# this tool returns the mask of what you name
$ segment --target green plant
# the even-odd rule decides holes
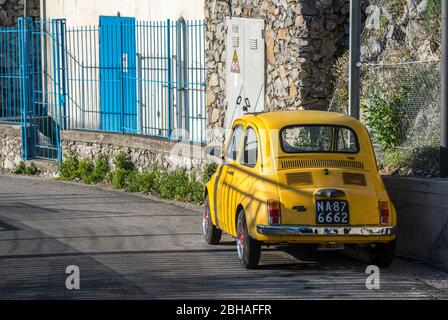
[[[336,61],[333,66],[331,70],[332,78],[334,79],[333,84],[333,89],[331,103],[331,110],[337,112],[346,113],[347,111],[349,97],[348,86],[349,55],[349,51],[347,49]]]
[[[423,23],[425,32],[433,37],[435,41],[439,41],[438,36],[440,35],[441,27],[441,0],[428,0],[426,8],[423,14]]]
[[[77,174],[80,179],[85,183],[89,184],[93,183],[93,175],[94,165],[92,161],[86,158],[79,161],[78,166],[78,172]]]
[[[145,193],[149,193],[154,192],[157,190],[159,181],[161,174],[161,172],[159,168],[154,166],[150,170],[146,170],[140,173],[138,182],[139,184],[139,192]]]
[[[201,180],[204,184],[208,182],[216,171],[218,166],[215,162],[210,162],[212,163],[207,163],[204,168],[201,178]]]
[[[412,149],[408,149],[402,148],[385,152],[380,161],[381,170],[386,174],[395,174],[408,176],[410,175],[427,176],[434,177],[439,175],[439,149],[438,145],[429,145]]]
[[[166,172],[161,175],[159,183],[157,190],[160,196],[165,199],[173,199],[180,200],[184,197],[186,188],[185,186],[189,183],[189,179],[185,169],[178,169],[171,172]]]
[[[124,189],[129,192],[154,193],[165,199],[172,199],[200,204],[203,203],[204,185],[216,171],[217,167],[216,163],[210,163],[205,166],[199,180],[194,174],[190,174],[184,169],[177,169],[173,171],[165,171],[156,166],[151,167],[149,170],[138,171],[133,164],[129,155],[123,152],[118,153],[113,162],[115,169],[111,172],[108,157],[103,155],[99,155],[94,163],[88,159],[79,160],[75,154],[71,151],[59,165],[60,175],[60,179],[65,180],[74,180],[79,179],[88,184],[101,182],[105,180],[116,189]],[[24,164],[19,164],[20,168],[17,170],[22,172],[24,170]]]
[[[407,90],[400,90],[392,94],[388,94],[379,90],[375,90],[368,95],[363,116],[366,124],[372,131],[374,140],[379,143],[383,150],[389,150],[395,148],[403,143],[406,136],[407,127],[405,113],[407,94]]]
[[[386,28],[389,24],[390,23],[388,18],[384,15],[381,15],[379,19],[379,24],[378,37],[383,37],[386,30]]]
[[[40,171],[34,162],[31,162],[29,166],[26,165],[25,161],[21,161],[18,165],[14,166],[14,168],[10,171],[14,174],[19,175],[30,175],[30,176],[39,174],[41,172]]]
[[[141,177],[141,173],[135,170],[136,171],[133,171],[129,172],[125,178],[125,190],[129,192],[138,192],[140,191]]]
[[[204,185],[202,181],[198,181],[193,174],[189,175],[185,169],[177,169],[170,172],[165,172],[160,176],[159,181],[157,188],[157,191],[161,198],[168,199],[174,199],[180,201],[184,201],[198,203],[202,203],[203,199],[204,189]]]
[[[113,161],[115,168],[112,172],[109,173],[109,181],[113,187],[118,189],[122,189],[127,187],[127,182],[128,176],[136,169],[129,155],[124,152],[119,152],[115,157]]]
[[[405,163],[409,155],[406,149],[396,149],[394,150],[389,150],[385,152],[384,153],[380,159],[380,164],[382,168],[389,170],[396,170],[403,166]]]
[[[115,156],[114,161],[115,169],[120,169],[126,171],[131,171],[135,169],[135,167],[130,157],[127,153],[123,152],[120,152]]]
[[[389,3],[390,12],[393,16],[397,18],[401,17],[404,12],[405,8],[407,4],[407,0],[390,0],[386,1]]]
[[[40,173],[40,171],[34,162],[31,162],[29,167],[26,170],[26,174],[29,175],[36,175]]]
[[[21,161],[19,164],[15,165],[11,172],[14,174],[19,175],[27,174],[26,173],[27,169],[24,161]]]
[[[78,171],[79,161],[75,153],[73,152],[69,152],[66,156],[64,160],[59,164],[59,179],[69,181],[71,181],[79,178]]]
[[[185,201],[194,203],[198,204],[202,204],[204,199],[204,184],[203,184],[192,177],[190,177],[190,182],[189,180],[188,188],[186,193],[186,197],[184,199]]]
[[[413,149],[408,158],[406,162],[406,166],[408,169],[409,173],[413,175],[438,176],[440,167],[439,164],[440,157],[439,154],[439,146],[435,145],[430,145],[422,147]]]
[[[104,181],[110,171],[109,161],[107,156],[100,154],[97,158],[95,162],[92,174],[92,182],[94,183],[98,183]]]
[[[109,174],[109,179],[108,179],[112,186],[117,189],[121,189],[125,188],[126,184],[126,179],[130,172],[122,169],[116,169]]]

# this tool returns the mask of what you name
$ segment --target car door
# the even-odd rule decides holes
[[[242,141],[244,130],[244,124],[241,122],[236,122],[232,130],[231,136],[228,142],[225,152],[225,158],[220,177],[219,178],[217,192],[218,213],[217,215],[219,227],[225,231],[228,231],[229,222],[228,219],[228,215],[230,208],[230,203],[235,194],[231,187],[235,173],[235,164],[238,158],[239,152],[241,148]]]
[[[251,125],[248,125],[245,131],[242,145],[242,149],[239,155],[237,163],[235,165],[235,173],[232,182],[232,190],[234,190],[234,197],[231,198],[229,203],[230,207],[228,214],[227,220],[229,224],[230,233],[236,232],[236,210],[238,205],[242,204],[246,210],[252,207],[257,208],[257,201],[253,196],[254,192],[253,188],[259,176],[259,141],[255,127]]]

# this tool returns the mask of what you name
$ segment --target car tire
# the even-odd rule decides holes
[[[395,255],[396,245],[396,241],[391,241],[393,242],[386,243],[382,243],[376,244],[376,246],[370,249],[370,252],[369,252],[371,263],[379,267],[381,267],[385,268],[389,267],[392,262]]]
[[[261,252],[261,243],[250,236],[248,232],[244,210],[241,210],[238,215],[237,222],[237,241],[236,241],[238,257],[242,265],[247,269],[255,269],[258,265],[260,260]]]
[[[219,244],[222,235],[222,231],[215,226],[212,222],[210,210],[209,198],[206,194],[205,200],[203,216],[202,223],[203,235],[206,242],[211,245],[215,245]]]

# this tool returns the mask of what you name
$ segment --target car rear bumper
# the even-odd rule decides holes
[[[267,236],[324,236],[333,237],[337,236],[356,237],[385,236],[391,236],[396,234],[396,226],[387,226],[383,227],[373,226],[364,226],[342,227],[314,226],[275,226],[257,225],[257,233]]]

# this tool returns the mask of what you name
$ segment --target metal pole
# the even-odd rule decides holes
[[[442,2],[442,48],[441,71],[441,126],[440,149],[440,175],[443,179],[448,177],[448,19],[448,1],[444,0]]]
[[[362,0],[350,0],[350,43],[349,88],[349,114],[357,119],[360,119],[360,78],[361,54],[360,50],[361,40],[361,10]]]
[[[166,43],[167,57],[167,79],[168,87],[167,85],[168,99],[168,139],[173,138],[171,137],[173,126],[173,119],[172,114],[173,104],[172,89],[173,91],[172,84],[172,63],[171,58],[172,60],[171,53],[171,21],[169,18],[166,23],[166,34],[167,34],[166,38],[167,44]]]
[[[27,15],[27,0],[24,0],[24,16],[26,19]]]
[[[143,99],[142,78],[142,62],[143,58],[141,53],[137,53],[136,65],[137,73],[137,91],[138,99],[137,106],[138,104],[137,111],[137,129],[139,134],[143,132]]]

